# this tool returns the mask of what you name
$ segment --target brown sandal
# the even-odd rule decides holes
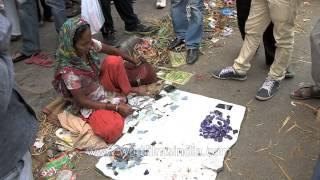
[[[314,99],[320,98],[320,88],[314,85],[309,85],[311,86],[304,86],[299,88],[293,92],[291,93],[290,97],[293,99],[299,100]]]

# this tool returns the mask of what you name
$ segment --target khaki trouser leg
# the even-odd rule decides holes
[[[260,44],[262,37],[263,33],[271,21],[270,16],[268,5],[268,0],[252,0],[250,12],[248,19],[245,26],[245,31],[246,33],[245,40],[242,47],[239,55],[235,60],[233,67],[237,73],[242,74],[246,74],[246,73],[250,68],[250,62],[256,52],[256,51]]]
[[[296,15],[296,8],[295,4],[297,0],[268,0],[268,3],[270,14],[271,19],[274,24],[274,35],[276,42],[276,51],[275,58],[274,62],[271,67],[268,76],[275,80],[281,80],[285,77],[285,73],[291,59],[293,49],[294,39],[294,23]]]

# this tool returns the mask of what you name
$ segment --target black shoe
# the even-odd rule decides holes
[[[213,76],[212,77],[223,80],[238,80],[243,81],[247,79],[247,75],[246,74],[242,75],[236,72],[232,66],[227,66],[229,67],[226,67],[220,70],[209,73]]]
[[[21,38],[21,35],[13,35],[12,34],[11,39],[12,42],[17,41]]]
[[[280,81],[278,81],[274,80],[269,77],[267,77],[264,82],[262,86],[258,91],[256,95],[256,99],[263,101],[267,100],[273,97],[278,90],[280,86]]]
[[[138,24],[134,29],[126,30],[126,32],[130,34],[130,33],[134,33],[143,34],[150,33],[155,30],[154,29],[154,28],[150,26],[147,26],[142,24]]]
[[[180,39],[176,38],[172,41],[171,41],[168,47],[169,50],[172,50],[177,47],[183,44],[184,43],[185,43],[183,39]]]
[[[290,66],[286,69],[285,78],[287,79],[294,78],[295,74],[290,67]]]
[[[198,59],[199,54],[199,50],[197,49],[188,49],[187,51],[187,55],[186,60],[187,64],[188,64],[190,65],[195,63]]]
[[[105,43],[112,46],[116,46],[117,42],[118,42],[115,36],[115,32],[116,33],[114,30],[113,32],[103,33],[102,34],[103,38]]]

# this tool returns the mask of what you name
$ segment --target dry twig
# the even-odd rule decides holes
[[[285,176],[287,180],[292,180],[292,179],[288,174],[284,168],[278,163],[274,160],[273,159],[270,155],[270,157],[271,159],[274,164],[276,164],[281,171],[284,176]]]
[[[283,122],[281,127],[279,128],[278,133],[282,132],[281,131],[286,125],[290,119],[292,117],[288,116],[287,116],[285,120]]]

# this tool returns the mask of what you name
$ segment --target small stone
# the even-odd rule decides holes
[[[182,96],[182,100],[188,100],[188,96],[184,96],[183,98]]]
[[[145,170],[144,175],[148,175],[149,173],[149,171],[147,170]]]
[[[114,171],[114,175],[117,176],[119,173],[116,171]]]
[[[150,144],[153,146],[156,145],[156,141],[154,141]]]
[[[129,127],[128,132],[128,133],[132,133],[134,129],[134,127]]]
[[[232,140],[232,136],[228,135],[226,135],[226,139],[227,138],[230,140]]]

